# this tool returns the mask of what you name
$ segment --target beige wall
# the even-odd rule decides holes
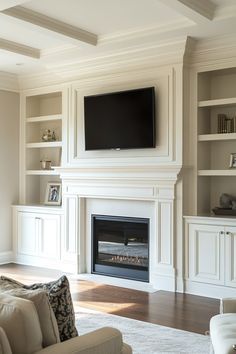
[[[12,250],[12,236],[11,228],[12,230],[11,213],[11,205],[18,202],[19,186],[19,130],[19,94],[17,93],[4,91],[0,90],[0,252],[7,252]]]

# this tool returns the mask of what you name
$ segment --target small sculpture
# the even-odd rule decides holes
[[[42,141],[47,142],[52,141],[56,141],[56,136],[54,131],[52,131],[52,134],[50,130],[51,129],[46,129],[43,134],[42,137]]]
[[[236,198],[235,196],[224,193],[220,196],[220,198],[219,203],[220,201],[220,207],[223,208],[232,209],[236,209]]]

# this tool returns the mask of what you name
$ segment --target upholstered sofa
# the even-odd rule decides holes
[[[212,353],[217,354],[236,354],[236,298],[226,298],[221,300],[220,310],[220,314],[217,315],[211,318],[210,323],[210,333],[212,345]]]
[[[84,335],[79,336],[60,342],[60,340],[53,311],[50,311],[42,316],[42,308],[39,313],[33,301],[1,293],[0,296],[0,354],[90,354],[131,354],[132,350],[130,346],[123,343],[122,334],[116,329],[108,327],[100,329]],[[55,344],[47,345],[54,341]]]

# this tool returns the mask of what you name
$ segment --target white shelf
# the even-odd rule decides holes
[[[198,135],[198,141],[218,141],[223,140],[221,141],[232,140],[236,140],[236,133],[225,133],[221,134],[210,134]]]
[[[52,169],[50,170],[26,170],[26,175],[40,175],[38,176],[43,175],[59,175],[59,174],[56,170]]]
[[[47,121],[62,120],[62,114],[57,114],[55,115],[49,115],[43,116],[31,117],[27,118],[26,121],[28,123],[40,122]]]
[[[227,169],[225,170],[198,170],[198,176],[236,176],[236,169]]]
[[[27,143],[26,146],[28,148],[47,148],[58,147],[62,147],[62,142],[60,141],[53,141],[51,142],[43,142],[31,143]]]
[[[208,107],[221,106],[225,106],[236,105],[236,98],[226,98],[224,99],[217,99],[209,100],[199,101],[198,103],[198,107]]]

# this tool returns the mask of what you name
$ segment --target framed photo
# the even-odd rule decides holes
[[[61,187],[62,189],[61,183],[55,182],[48,182],[47,184],[45,198],[45,204],[50,205],[61,205]]]
[[[230,166],[228,167],[232,168],[236,168],[236,153],[231,153],[230,156]]]

